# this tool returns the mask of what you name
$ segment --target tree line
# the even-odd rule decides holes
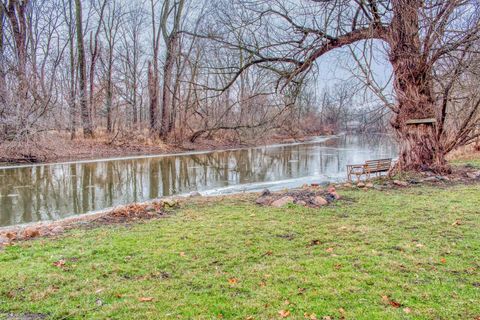
[[[399,140],[401,169],[421,169],[448,170],[445,159],[447,153],[473,141],[479,136],[478,126],[480,97],[477,91],[479,66],[478,59],[480,30],[478,1],[456,0],[286,0],[258,1],[236,0],[227,1],[157,0],[130,1],[118,0],[0,0],[0,141],[31,141],[35,135],[54,130],[69,132],[73,140],[80,130],[85,138],[92,138],[100,132],[147,132],[152,137],[166,141],[187,140],[191,142],[223,133],[240,138],[258,136],[275,127],[293,133],[302,125],[307,131],[342,130],[350,120],[360,121],[360,128],[372,123],[376,129],[383,129],[386,121]],[[315,78],[319,63],[325,55],[348,48],[350,59],[355,63],[350,80],[339,88],[318,90]],[[393,70],[388,84],[378,82],[372,62],[377,56],[384,56]],[[366,91],[375,103],[364,104],[361,110],[353,96]]]

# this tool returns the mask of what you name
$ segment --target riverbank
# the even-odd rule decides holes
[[[343,199],[319,208],[311,208],[296,204],[289,204],[280,208],[256,204],[257,195],[249,194],[217,198],[193,198],[162,218],[101,225],[66,230],[62,235],[16,243],[0,253],[0,319],[16,316],[21,319],[94,318],[118,318],[273,319],[277,318],[300,319],[476,319],[480,314],[480,306],[474,302],[480,297],[479,230],[480,187],[478,183],[467,184],[439,181],[438,185],[412,184],[408,187],[376,188],[343,188],[338,191]],[[479,165],[478,161],[468,163],[469,167]]]
[[[0,145],[0,165],[35,164],[92,160],[111,158],[158,155],[196,151],[210,151],[249,147],[262,146],[274,144],[304,142],[316,138],[316,136],[291,137],[276,135],[261,137],[255,140],[242,142],[198,139],[194,144],[187,141],[180,142],[165,143],[159,140],[152,140],[143,135],[124,137],[105,135],[99,135],[94,139],[76,138],[72,141],[67,135],[55,134],[51,136],[43,137],[34,143],[13,143]]]

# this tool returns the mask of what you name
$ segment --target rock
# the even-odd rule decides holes
[[[330,193],[336,192],[336,188],[333,186],[329,186],[331,187],[328,187],[327,191]]]
[[[44,227],[39,227],[37,230],[39,231],[39,235],[42,236],[47,236],[51,234],[51,233],[50,229],[46,226],[42,226]]]
[[[366,183],[365,186],[367,188],[373,188],[374,186],[374,184],[372,183]]]
[[[286,196],[281,198],[277,200],[276,200],[271,203],[271,206],[276,207],[278,208],[283,207],[294,202],[294,198],[290,196]]]
[[[30,228],[26,228],[23,232],[23,237],[27,239],[35,238],[40,236],[40,231],[37,229],[32,227]]]
[[[297,201],[296,200],[296,204],[300,206],[306,206],[307,204],[305,201],[301,200]]]
[[[480,171],[475,171],[477,172],[467,172],[466,174],[468,178],[473,179],[479,179],[480,177]]]
[[[450,181],[450,178],[446,176],[436,176],[437,179],[441,181]]]
[[[394,180],[393,183],[398,186],[405,187],[409,185],[408,182],[403,181],[399,180]]]
[[[55,226],[55,227],[51,229],[51,232],[54,234],[60,234],[64,232],[66,230],[61,226]]]
[[[422,182],[434,182],[438,180],[436,176],[432,176],[422,179]]]
[[[366,184],[362,182],[358,182],[357,185],[357,187],[362,188],[363,188],[367,185]]]
[[[379,185],[374,185],[374,187],[372,187],[376,190],[381,191],[383,190],[383,187]]]
[[[315,206],[323,206],[328,204],[328,201],[324,198],[320,196],[316,196],[313,200],[314,201],[312,201]]]
[[[156,212],[156,210],[154,206],[152,205],[148,205],[145,207],[145,211],[148,212]]]
[[[190,197],[200,197],[202,196],[200,192],[196,191],[194,191],[190,193]]]
[[[264,189],[261,194],[262,197],[270,196],[271,195],[271,191],[268,189]]]
[[[339,200],[340,199],[340,195],[335,191],[336,192],[330,192],[329,194],[335,198],[335,200]]]
[[[178,205],[178,202],[176,200],[172,199],[164,199],[162,202],[164,207],[168,207],[172,208]]]
[[[350,183],[346,183],[342,186],[344,187],[347,188],[351,188],[354,186]]]
[[[273,201],[273,199],[269,196],[264,196],[257,198],[256,203],[256,204],[261,205],[270,205]]]
[[[303,184],[302,187],[302,189],[308,189],[309,187],[309,185],[307,184]]]

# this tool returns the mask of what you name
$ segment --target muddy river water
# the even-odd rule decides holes
[[[309,142],[212,152],[199,152],[173,155],[137,157],[54,164],[8,167],[0,167],[0,227],[49,220],[56,220],[71,216],[97,211],[123,204],[145,201],[166,196],[185,194],[195,191],[208,195],[234,193],[260,190],[268,187],[273,190],[300,186],[306,183],[317,183],[346,180],[346,164],[361,163],[368,159],[395,157],[396,153],[395,143],[387,136],[380,135],[360,136],[343,135],[335,137],[319,137]]]

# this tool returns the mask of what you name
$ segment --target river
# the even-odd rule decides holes
[[[388,136],[379,135],[359,136],[342,135],[334,137],[319,137],[309,142],[210,152],[199,152],[171,155],[136,157],[26,166],[0,167],[0,227],[43,221],[57,220],[68,217],[97,211],[124,204],[140,202],[167,196],[188,194],[193,191],[198,191],[204,195],[225,194],[260,190],[266,188],[274,190],[297,187],[307,183],[339,182],[346,179],[346,164],[361,163],[369,159],[396,157],[396,146]]]

